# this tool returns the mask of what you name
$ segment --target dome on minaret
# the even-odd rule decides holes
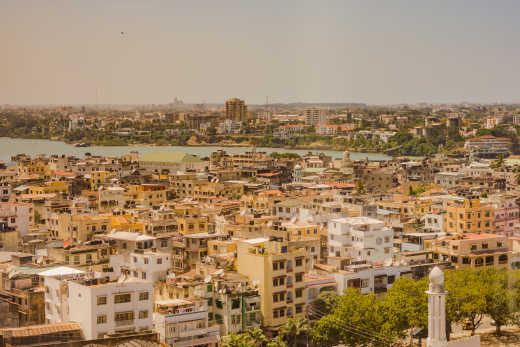
[[[430,291],[437,293],[441,293],[444,292],[444,274],[442,270],[438,267],[436,265],[436,267],[432,269],[429,275],[430,285]]]
[[[350,152],[347,150],[346,149],[343,153],[343,160],[347,161],[350,160]]]

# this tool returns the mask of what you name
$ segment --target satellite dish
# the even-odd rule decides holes
[[[209,283],[211,280],[211,275],[207,275],[204,280],[205,283]]]

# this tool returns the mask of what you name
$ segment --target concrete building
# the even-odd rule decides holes
[[[492,234],[481,234],[468,233],[459,235],[442,237],[438,239],[425,241],[425,249],[432,251],[434,260],[450,261],[455,268],[479,268],[483,267],[510,268],[512,251],[509,248],[508,240],[505,236]]]
[[[226,101],[226,119],[231,119],[229,120],[240,122],[247,122],[248,113],[247,106],[244,101],[237,98],[231,98]]]
[[[169,299],[171,300],[161,300],[156,302],[153,317],[155,326],[155,330],[159,333],[160,341],[168,346],[183,347],[205,346],[210,347],[214,347],[218,346],[219,338],[219,329],[218,325],[210,326],[208,322],[208,311],[205,300]]]
[[[79,323],[86,339],[102,338],[107,334],[112,334],[125,331],[151,330],[153,326],[152,316],[153,308],[153,282],[122,277],[116,281],[110,281],[105,278],[90,278],[83,271],[62,267],[39,273],[44,279],[45,292],[46,318],[48,323],[56,323],[72,321]]]
[[[465,199],[461,201],[454,200],[447,208],[447,212],[446,231],[449,233],[490,233],[494,230],[493,223],[494,216],[493,207],[488,203],[483,203],[478,199]]]
[[[150,172],[166,174],[169,173],[175,173],[178,171],[186,171],[190,170],[197,171],[203,170],[208,164],[208,163],[193,155],[185,153],[175,152],[153,152],[143,155],[139,160],[139,167],[144,169]]]
[[[238,272],[248,277],[257,288],[262,299],[261,305],[263,320],[263,326],[269,329],[275,329],[286,322],[288,317],[303,318],[306,310],[304,273],[305,275],[306,253],[305,248],[289,248],[289,244],[273,237],[271,241],[267,238],[258,238],[238,241],[237,256]]]
[[[386,227],[382,221],[367,217],[354,217],[350,218],[342,218],[332,219],[328,226],[328,242],[329,250],[328,263],[331,265],[338,265],[348,259],[352,261],[360,262],[365,261],[369,263],[382,263],[391,261],[393,253],[393,232],[391,228]]]
[[[321,124],[326,124],[328,119],[327,115],[325,111],[325,110],[317,108],[308,108],[304,110],[305,123],[308,124],[312,125]]]
[[[473,155],[479,157],[492,158],[496,157],[500,154],[506,156],[510,153],[512,144],[511,139],[507,138],[502,138],[496,137],[489,135],[485,135],[480,137],[467,140],[465,144],[465,148],[469,150]]]

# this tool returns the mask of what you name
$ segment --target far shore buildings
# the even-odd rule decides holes
[[[512,141],[508,138],[496,137],[489,135],[485,135],[480,137],[467,140],[465,144],[465,148],[469,150],[473,154],[478,157],[490,158],[494,158],[500,155],[506,156],[511,152]]]

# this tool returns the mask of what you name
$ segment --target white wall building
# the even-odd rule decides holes
[[[338,293],[343,293],[346,289],[351,288],[359,290],[363,294],[367,294],[379,292],[384,292],[392,287],[393,283],[402,276],[411,276],[411,268],[408,266],[389,266],[375,267],[365,264],[353,265],[346,268],[347,271],[333,272],[338,288]]]
[[[149,330],[153,328],[152,314],[153,310],[153,283],[132,278],[122,278],[117,281],[110,282],[103,278],[87,278],[83,272],[75,273],[67,268],[61,268],[61,270],[53,269],[40,274],[44,279],[45,291],[46,318],[48,323],[57,323],[71,321],[79,323],[86,339],[92,339],[101,338],[108,334],[132,330],[138,331],[143,330]]]
[[[159,333],[160,341],[170,346],[180,347],[203,346],[213,347],[218,345],[219,337],[219,325],[209,326],[208,321],[208,317],[207,300],[201,300],[193,301],[181,299],[171,299],[156,302],[156,309],[154,313],[154,318],[155,330]]]
[[[118,275],[125,271],[132,277],[153,282],[160,280],[164,280],[168,270],[172,264],[172,258],[169,254],[149,251],[145,250],[141,251],[137,250],[135,252],[123,254],[113,255],[111,256],[109,261],[110,265],[114,270],[115,274]]]
[[[339,218],[331,220],[328,226],[328,235],[329,257],[352,258],[353,261],[365,261],[369,263],[380,263],[392,261],[393,249],[393,232],[391,228],[385,227],[384,223],[376,219],[365,217],[353,217],[351,218]]]

